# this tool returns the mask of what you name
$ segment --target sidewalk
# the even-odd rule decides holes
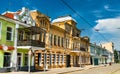
[[[30,73],[33,74],[60,74],[72,72],[77,71],[90,69],[98,67],[101,67],[105,65],[92,66],[94,65],[88,65],[90,66],[86,66],[82,68],[80,67],[76,67],[62,68],[58,68],[48,69],[50,70],[43,72],[45,71],[32,72]],[[28,72],[20,71],[19,72],[15,72],[1,73],[2,74],[30,74]]]

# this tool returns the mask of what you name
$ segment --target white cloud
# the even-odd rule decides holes
[[[115,48],[120,50],[120,45],[119,47],[120,43],[120,29],[117,28],[120,28],[120,17],[115,17],[117,18],[110,18],[104,19],[100,19],[96,21],[97,23],[97,25],[92,29],[98,29],[101,34],[105,36],[104,37],[110,41],[114,42],[115,46]],[[99,40],[97,39],[98,37],[97,33],[95,36],[95,33],[97,32],[93,31],[93,36],[91,36],[95,39]],[[105,41],[100,41],[103,42]],[[101,39],[100,38],[100,40],[101,40]],[[97,37],[97,38],[96,38],[96,37]]]
[[[110,5],[104,5],[104,9],[111,12],[120,12],[120,10],[114,9],[112,9],[108,6]]]
[[[104,5],[104,7],[106,10],[110,7],[108,5]]]
[[[98,30],[102,33],[108,33],[113,34],[118,33],[118,29],[116,28],[120,28],[120,17],[115,17],[117,18],[112,18],[104,19],[100,19],[96,21],[97,23],[97,25],[93,28],[98,29],[100,29]]]

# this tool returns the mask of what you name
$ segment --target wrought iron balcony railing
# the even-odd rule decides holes
[[[45,42],[41,42],[37,40],[25,40],[21,41],[18,41],[17,45],[20,46],[30,46],[41,47],[45,47]]]

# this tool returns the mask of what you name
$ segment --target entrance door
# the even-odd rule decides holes
[[[21,60],[22,62],[22,54],[21,53],[17,53],[17,58],[18,64],[18,68],[19,70],[22,64]]]
[[[93,61],[92,57],[90,57],[90,61],[91,65],[93,65]]]
[[[66,67],[70,67],[70,55],[66,55]]]
[[[98,65],[98,58],[94,58],[94,65]]]

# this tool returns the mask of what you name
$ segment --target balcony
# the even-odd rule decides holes
[[[86,51],[87,50],[83,47],[80,47],[81,52],[82,51]]]
[[[18,28],[18,41],[17,46],[28,46],[41,47],[45,47],[45,39],[46,31],[43,29],[39,27],[31,26],[33,27],[22,28]]]
[[[41,42],[37,40],[31,40],[27,41],[18,41],[17,45],[20,46],[30,46],[41,47],[45,47],[45,42]]]

